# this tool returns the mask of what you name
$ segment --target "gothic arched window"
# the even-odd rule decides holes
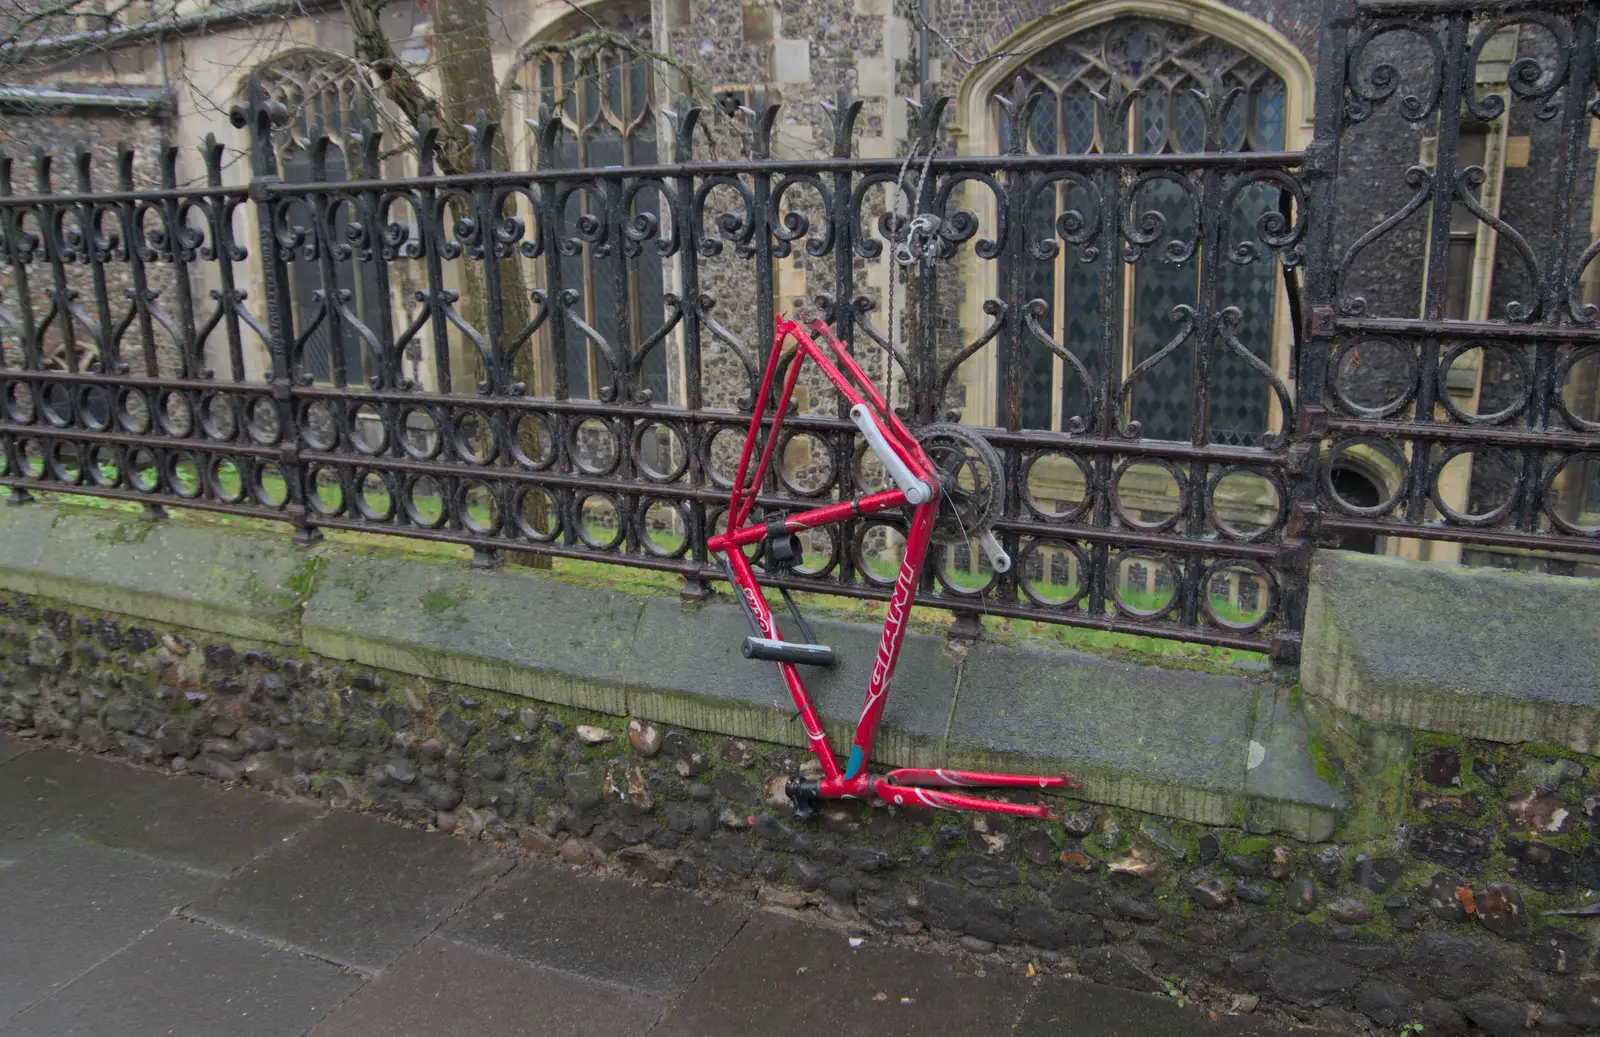
[[[1268,65],[1237,46],[1188,26],[1144,17],[1122,17],[1079,32],[1035,52],[1019,70],[1025,90],[1042,92],[1028,130],[1028,151],[1047,154],[1131,153],[1177,154],[1207,151],[1279,151],[1285,148],[1287,112],[1285,83]],[[1124,270],[1125,314],[1110,315],[1122,334],[1120,377],[1164,346],[1178,329],[1170,314],[1178,304],[1194,305],[1198,289],[1198,263],[1167,263],[1157,249]],[[1069,248],[1052,260],[1028,263],[1026,297],[1049,301],[1053,332],[1102,382],[1099,265],[1080,262]],[[1212,440],[1253,446],[1268,429],[1271,390],[1241,358],[1218,350],[1212,364]],[[1146,373],[1133,389],[1132,414],[1150,438],[1182,440],[1190,437],[1192,359],[1180,350]],[[1220,264],[1217,307],[1238,306],[1244,317],[1239,339],[1255,354],[1271,363],[1276,294],[1273,264],[1258,263],[1243,267]],[[1022,422],[1029,428],[1060,428],[1069,416],[1087,413],[1083,386],[1062,376],[1061,364],[1040,348],[1025,357]],[[1162,212],[1172,237],[1193,235],[1196,212],[1181,186],[1157,179],[1140,189],[1135,208]],[[1059,213],[1084,207],[1080,188],[1063,181],[1037,199],[1026,217],[1047,238]],[[1230,240],[1248,239],[1258,216],[1279,202],[1275,188],[1252,188],[1231,214]],[[1209,118],[1206,101],[1239,91],[1220,119]],[[994,103],[1001,144],[1012,137],[1005,110]]]
[[[326,55],[300,52],[277,57],[255,71],[269,99],[283,102],[291,119],[273,135],[280,175],[290,183],[307,183],[313,180],[312,144],[320,133],[329,137],[325,168],[327,180],[346,180],[355,157],[347,154],[352,133],[360,132],[376,120],[372,94],[355,65]],[[324,320],[306,342],[301,359],[303,369],[319,382],[333,379],[340,360],[346,381],[362,383],[368,359],[355,330],[340,322],[336,354],[332,322]],[[370,328],[380,326],[375,314],[389,301],[380,299],[374,266],[353,260],[333,262],[334,282],[339,290],[351,292],[348,308]],[[320,305],[314,294],[324,289],[322,263],[299,256],[288,266],[296,330],[305,328],[314,319]],[[334,236],[339,239],[350,216],[348,207],[337,209]],[[296,223],[308,219],[310,214],[297,208],[291,214]]]
[[[520,126],[524,118],[541,118],[544,111],[554,112],[561,121],[560,152],[553,161],[565,168],[651,165],[665,158],[658,142],[659,101],[652,62],[635,51],[603,41],[558,52],[541,49],[541,43],[581,38],[599,20],[609,32],[647,49],[651,46],[648,6],[627,3],[586,12],[583,19],[568,18],[523,47],[506,86],[506,122]],[[647,247],[635,262],[585,246],[581,253],[562,259],[561,276],[564,287],[580,291],[587,322],[615,346],[620,340],[635,348],[664,322],[664,265],[657,251]],[[567,335],[567,364],[570,393],[590,397],[606,377],[600,352],[583,335]],[[667,351],[663,343],[645,357],[639,383],[659,402],[668,400]],[[588,191],[573,191],[568,198],[562,226],[570,237],[581,218],[594,210],[597,197]],[[634,196],[628,218],[644,213],[661,218],[659,198],[645,189]],[[530,134],[525,159],[531,167],[538,157]],[[537,281],[543,278],[542,269],[533,272]]]

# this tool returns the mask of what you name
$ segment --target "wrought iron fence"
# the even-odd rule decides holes
[[[1017,566],[997,575],[968,544],[938,555],[919,600],[966,615],[985,613],[1260,650],[1296,662],[1309,552],[1320,535],[1364,533],[1600,552],[1600,530],[1569,506],[1568,471],[1596,460],[1598,423],[1571,404],[1562,379],[1600,353],[1582,277],[1600,246],[1574,228],[1577,199],[1594,181],[1587,141],[1596,7],[1582,3],[1503,11],[1405,2],[1329,5],[1319,64],[1316,137],[1307,152],[1251,150],[1238,87],[1167,98],[1166,115],[1143,154],[1137,138],[1157,116],[1136,91],[1099,97],[1096,125],[1127,128],[1120,153],[1099,133],[1093,153],[1058,154],[1031,86],[996,100],[1003,155],[947,155],[940,128],[945,98],[918,108],[907,160],[854,157],[858,101],[832,107],[832,155],[814,160],[773,157],[778,108],[755,104],[740,160],[696,157],[707,113],[685,107],[650,144],[671,160],[606,168],[563,166],[559,111],[533,126],[537,159],[521,170],[440,175],[428,126],[400,172],[371,130],[337,143],[308,126],[296,183],[279,162],[291,114],[256,85],[233,116],[248,138],[249,183],[228,185],[223,146],[204,144],[205,184],[181,187],[176,151],[160,156],[162,188],[135,189],[133,154],[123,149],[115,185],[96,185],[88,152],[77,158],[75,191],[59,192],[48,155],[23,189],[0,158],[0,345],[0,480],[17,500],[62,491],[286,521],[303,541],[326,529],[374,531],[470,545],[486,565],[506,550],[595,559],[681,573],[695,594],[719,576],[703,545],[722,518],[734,456],[789,271],[804,270],[808,295],[916,424],[959,416],[984,428],[1006,465],[1005,515],[995,526]],[[1548,248],[1484,205],[1480,166],[1456,166],[1462,120],[1511,118],[1554,124],[1562,162],[1548,206]],[[760,500],[773,513],[878,489],[882,475],[821,385],[778,445],[785,463]],[[813,535],[803,566],[773,583],[865,598],[888,597],[900,528],[891,517]],[[1464,208],[1525,270],[1525,288],[1490,320],[1447,319],[1452,222]],[[1387,212],[1348,183],[1363,126],[1433,137],[1434,165],[1401,164],[1408,195]],[[1362,302],[1363,254],[1407,260],[1399,228],[1421,213],[1421,315]],[[1477,511],[1442,475],[1465,453],[1511,464],[1508,500]],[[1545,42],[1509,65],[1503,97],[1479,89],[1478,58],[1488,39],[1516,24]],[[1512,358],[1471,402],[1452,395],[1451,370],[1471,348]],[[1355,501],[1336,474],[1357,460],[1396,471],[1385,500]],[[1293,354],[1275,357],[1265,308],[1283,301]],[[477,169],[491,169],[495,126],[476,129]],[[1467,484],[1496,486],[1479,462]]]
[[[1600,551],[1599,418],[1594,396],[1600,356],[1593,260],[1599,252],[1595,203],[1596,29],[1600,8],[1590,2],[1513,5],[1373,2],[1342,8],[1324,40],[1325,113],[1307,173],[1333,191],[1334,173],[1383,140],[1389,161],[1381,171],[1389,205],[1372,210],[1343,182],[1337,204],[1348,232],[1312,247],[1317,300],[1310,313],[1311,348],[1300,376],[1308,439],[1326,434],[1319,474],[1323,532],[1399,536],[1509,548],[1591,553]],[[1493,241],[1493,289],[1469,293],[1451,282],[1453,250],[1473,238]],[[1342,459],[1361,455],[1393,473],[1376,498],[1353,499],[1334,484]],[[1356,284],[1365,264],[1367,285],[1382,277],[1413,278],[1412,291],[1382,299]]]

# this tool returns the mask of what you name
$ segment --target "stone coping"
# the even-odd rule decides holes
[[[569,583],[523,569],[476,571],[456,562],[400,554],[360,552],[325,543],[302,549],[283,537],[190,522],[148,523],[127,514],[36,504],[0,508],[0,589],[239,639],[303,648],[313,654],[620,716],[632,716],[709,732],[796,745],[805,742],[775,668],[744,659],[738,650],[748,629],[738,608]],[[906,639],[874,758],[882,766],[952,766],[1037,773],[1071,772],[1084,780],[1083,799],[1209,824],[1239,825],[1316,842],[1331,835],[1344,802],[1314,773],[1303,716],[1270,705],[1282,696],[1273,685],[1248,677],[1142,665],[1066,650],[981,643],[969,647],[915,631]],[[837,650],[837,667],[806,672],[807,684],[836,746],[847,745],[876,651],[878,627],[817,616],[815,634]]]
[[[1305,690],[1366,721],[1509,743],[1545,743],[1589,754],[1600,752],[1600,582],[1496,569],[1436,564],[1325,550],[1316,556],[1311,572],[1301,673]]]

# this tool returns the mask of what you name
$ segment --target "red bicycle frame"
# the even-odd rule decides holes
[[[819,318],[801,322],[779,316],[730,497],[727,531],[708,540],[709,551],[719,554],[767,653],[753,657],[775,659],[824,776],[817,782],[790,780],[789,793],[798,810],[812,810],[818,800],[875,796],[895,804],[982,811],[1038,818],[1052,817],[1045,804],[1020,804],[937,790],[952,788],[1080,788],[1071,776],[1025,776],[936,769],[898,769],[878,778],[869,777],[867,767],[906,630],[907,620],[931,540],[940,499],[940,474],[917,440],[874,387],[844,345]],[[825,656],[825,647],[785,643],[743,548],[813,529],[908,506],[914,507],[903,556],[863,706],[845,768],[839,766],[795,664],[808,653]],[[893,488],[761,523],[747,522],[772,462],[782,423],[803,365],[812,361],[850,405],[851,417],[896,484]],[[760,458],[752,471],[751,462],[786,345],[792,338],[796,351],[785,376]]]

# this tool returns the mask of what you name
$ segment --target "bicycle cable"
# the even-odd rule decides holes
[[[889,202],[890,228],[890,241],[885,330],[886,354],[883,398],[892,411],[893,407],[892,384],[895,358],[894,346],[897,336],[895,321],[895,297],[896,265],[909,266],[918,258],[911,246],[912,236],[921,228],[925,233],[930,223],[913,211],[905,225],[905,238],[901,241],[895,241],[898,202],[903,192],[905,177],[924,139],[919,136],[914,138],[901,165]],[[938,136],[936,131],[926,137],[926,152],[917,185],[917,200],[923,198]],[[932,261],[937,257],[933,251],[924,250],[924,258]],[[913,376],[909,370],[904,372],[909,380]],[[913,204],[913,210],[920,206]]]

